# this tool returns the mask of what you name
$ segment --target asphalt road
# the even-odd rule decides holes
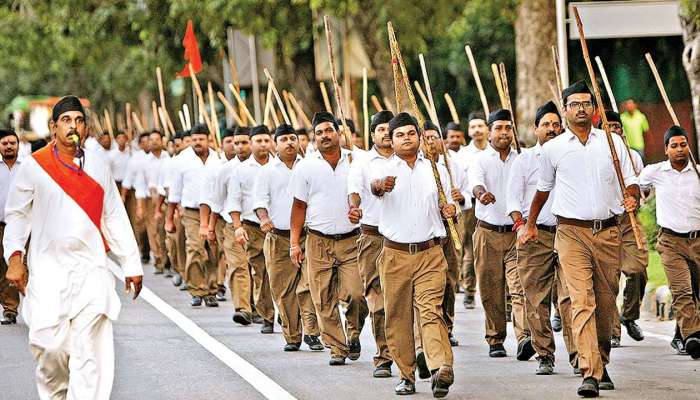
[[[362,334],[363,353],[359,360],[340,367],[328,367],[328,352],[311,352],[302,344],[302,352],[283,353],[284,341],[277,324],[273,335],[260,335],[258,324],[240,328],[231,321],[232,311],[230,302],[221,303],[219,308],[190,308],[189,296],[173,287],[168,279],[151,274],[152,268],[146,267],[145,285],[156,295],[211,336],[206,341],[222,346],[210,353],[201,342],[203,333],[194,333],[188,328],[183,329],[144,299],[133,301],[122,295],[123,308],[120,318],[114,325],[116,353],[116,374],[112,399],[116,400],[151,399],[155,400],[254,399],[265,398],[260,390],[277,385],[292,396],[301,399],[392,399],[398,373],[394,366],[394,377],[387,379],[372,379],[372,355],[375,350],[368,322]],[[561,334],[557,334],[556,374],[552,376],[535,376],[537,361],[519,362],[515,359],[516,345],[511,329],[506,345],[509,357],[502,359],[489,359],[483,336],[483,309],[463,310],[460,301],[457,313],[455,334],[461,344],[455,350],[455,381],[448,398],[457,399],[575,399],[580,377],[574,376],[567,362]],[[635,342],[623,333],[623,348],[614,349],[609,370],[616,387],[616,391],[602,392],[605,398],[628,399],[700,399],[700,361],[676,355],[669,345],[673,322],[660,322],[648,314],[639,323],[648,335],[643,342]],[[0,399],[36,399],[37,395],[33,380],[34,365],[26,341],[27,327],[21,324],[0,327]],[[429,381],[418,381],[416,399],[431,398]],[[235,360],[239,373],[227,363],[221,360]],[[268,377],[261,380],[258,371]]]

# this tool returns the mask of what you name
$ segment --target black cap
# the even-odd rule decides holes
[[[414,117],[409,114],[405,112],[399,113],[389,121],[389,133],[390,137],[393,137],[393,131],[398,128],[404,126],[409,125],[413,125],[418,132],[420,132],[419,125],[417,121]]]
[[[250,134],[250,127],[244,126],[237,126],[235,129],[234,136],[245,135],[245,136],[249,136]]]
[[[498,121],[511,121],[511,113],[509,110],[505,109],[498,109],[494,111],[493,111],[489,114],[488,123],[489,127],[493,122]]]
[[[236,127],[234,126],[235,127],[225,128],[223,131],[221,135],[221,138],[232,137],[234,136],[236,131]]]
[[[389,122],[394,116],[393,112],[386,110],[382,110],[373,115],[371,119],[370,126],[370,132],[374,132],[378,125],[384,124]]]
[[[564,105],[568,104],[567,103],[567,99],[570,95],[580,93],[591,94],[591,100],[595,105],[595,100],[588,86],[584,80],[579,80],[563,90],[562,93],[562,100]]]
[[[351,133],[356,133],[356,128],[353,120],[345,118],[345,122]],[[339,119],[337,119],[336,122],[338,126],[342,126],[342,121]]]
[[[670,139],[673,137],[679,136],[688,137],[686,131],[681,127],[676,125],[672,125],[674,126],[669,127],[667,131],[665,132],[664,137],[664,142],[665,146],[668,146]]]
[[[296,132],[292,126],[288,124],[284,123],[276,127],[274,134],[275,139],[276,139],[280,136],[292,134],[296,134]]]
[[[338,130],[338,126],[337,122],[335,118],[331,113],[327,112],[318,112],[314,114],[312,121],[312,126],[314,130],[316,126],[322,123],[327,122],[331,122],[334,126],[336,130]]]
[[[206,124],[197,124],[192,127],[190,131],[190,135],[200,134],[209,135],[209,130]]]
[[[551,113],[556,114],[561,121],[561,116],[560,116],[557,108],[553,101],[549,101],[537,109],[535,118],[534,123],[536,127],[538,126],[540,121],[546,114]]]
[[[270,135],[270,132],[269,128],[265,125],[258,125],[252,128],[251,128],[249,136],[252,137],[261,134],[265,134]]]
[[[618,113],[611,110],[606,110],[605,113],[606,118],[608,122],[608,123],[613,122],[617,122],[620,124],[622,124],[620,116]],[[599,129],[603,129],[603,121],[601,117],[600,119],[597,126]]]
[[[441,132],[440,131],[437,125],[436,125],[431,121],[426,119],[423,125],[423,130],[425,131],[432,130],[437,132]]]
[[[464,131],[460,124],[459,124],[452,121],[450,122],[448,122],[446,126],[445,131],[453,130],[456,131]]]
[[[68,95],[61,98],[54,106],[52,110],[52,121],[57,122],[61,114],[71,111],[78,111],[82,113],[85,118],[85,111],[78,97],[72,95]]]
[[[192,130],[190,129],[191,130],[186,130],[182,132],[182,137],[184,138],[186,137],[190,137],[191,136]]]
[[[10,128],[5,129],[1,128],[0,129],[0,139],[1,139],[8,136],[14,136],[19,140],[18,136],[15,131]]]
[[[296,132],[297,136],[303,135],[304,136],[308,137],[308,133],[306,128],[299,128],[301,129],[297,129]]]
[[[486,118],[483,112],[481,111],[472,111],[468,116],[467,121],[471,121],[475,119],[480,119],[486,121]]]

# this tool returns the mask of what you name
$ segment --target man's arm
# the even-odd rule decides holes
[[[290,224],[290,256],[293,262],[300,265],[304,258],[303,252],[301,251],[300,242],[302,231],[305,221],[307,207],[307,203],[296,198],[294,198],[291,211]]]
[[[34,196],[34,188],[29,169],[29,165],[26,161],[20,166],[14,181],[10,184],[5,210],[5,219],[6,225],[2,240],[4,252],[3,256],[8,265],[8,269],[5,276],[6,280],[11,283],[23,294],[27,283],[28,271],[23,261],[25,251],[25,247],[31,231],[31,219]]]
[[[550,192],[548,191],[544,192],[538,190],[535,194],[532,201],[526,226],[526,233],[519,238],[520,243],[525,243],[528,241],[532,241],[537,240],[537,231],[536,222],[541,211],[544,205],[548,200]]]

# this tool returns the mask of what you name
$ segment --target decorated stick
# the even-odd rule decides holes
[[[595,59],[609,99],[611,103],[612,110],[617,113],[619,112],[615,98],[610,84],[605,70],[601,58],[596,55]],[[626,150],[630,159],[635,175],[637,176],[641,173],[638,169],[634,162],[625,132],[622,129],[622,134],[621,136],[625,145]],[[604,111],[604,107],[602,104],[602,106]]]
[[[597,104],[602,105],[602,97],[597,83],[594,69],[593,69],[589,54],[581,20],[578,12],[577,7],[573,7],[575,19],[579,34],[581,47],[591,82]],[[600,113],[611,153],[614,167],[621,192],[624,196],[626,192],[626,187],[622,173],[619,160],[610,131],[607,119],[604,112]],[[637,245],[638,249],[644,249],[644,244],[634,211],[628,213]]]
[[[418,107],[414,96],[412,92],[408,75],[404,64],[401,55],[391,21],[387,23],[390,45],[392,49],[392,63],[397,63],[401,70],[402,79],[412,107],[419,119],[419,125],[423,126],[424,121],[418,112]],[[430,162],[438,194],[438,201],[440,205],[447,204],[447,198],[443,189],[439,173],[435,162],[432,157],[428,157]],[[462,245],[456,230],[454,220],[451,218],[447,220],[449,234],[457,251],[461,249]]]
[[[448,93],[444,93],[444,97],[445,99],[451,114],[452,119],[454,123],[459,124],[459,116],[452,98],[451,97]]]
[[[654,61],[650,53],[646,53],[645,57],[655,78],[656,82],[665,104],[668,111],[671,116],[674,125],[680,126],[679,120],[672,106],[668,97],[662,80],[656,66]],[[691,165],[700,180],[700,172],[697,167],[697,163],[693,154],[691,150],[689,153],[690,157]]]
[[[334,98],[335,98],[344,132],[346,144],[350,150],[353,150],[354,146],[350,132],[346,122],[345,113],[342,100],[342,96],[337,79],[335,68],[335,63],[333,53],[332,31],[331,30],[329,17],[325,14],[324,19],[324,23],[329,60],[329,64],[331,75],[334,91]]]
[[[485,116],[487,119],[489,114],[489,109],[488,104],[475,61],[470,46],[466,44],[465,49],[470,65],[473,77],[475,81],[482,105]]]
[[[377,112],[383,111],[383,108],[380,102],[376,96],[374,95],[372,95],[370,99],[374,107]]]
[[[325,107],[327,112],[332,113],[333,113],[328,94],[326,88],[324,81],[320,81],[319,84],[321,90],[323,101]]]
[[[369,150],[369,134],[370,136],[369,128],[370,124],[369,123],[368,98],[368,87],[367,72],[366,68],[363,68],[363,98],[362,102],[363,110],[363,122],[364,144],[365,150]]]
[[[237,92],[233,86],[234,85],[229,84],[230,89],[231,89],[234,96],[241,107],[242,107],[245,114],[252,123],[252,125],[257,125],[257,123],[255,119],[250,112],[250,111],[247,107],[244,100],[241,98],[239,92]]]
[[[511,102],[510,98],[508,85],[508,81],[504,64],[500,62],[499,69],[500,67],[501,80],[503,87],[504,97],[506,101],[507,109],[510,111],[513,130],[513,140],[515,143],[516,150],[519,155],[521,152],[521,147],[519,142],[519,138],[516,124],[515,119],[515,114]]]
[[[291,120],[285,108],[285,105],[275,85],[274,80],[266,67],[263,71],[268,79],[268,85],[270,86],[278,105],[286,124],[292,125]]]

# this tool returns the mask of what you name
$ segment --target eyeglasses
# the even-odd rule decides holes
[[[588,101],[578,102],[574,101],[567,104],[567,107],[575,109],[582,109],[580,108],[587,109],[592,109],[593,105],[592,101]]]

